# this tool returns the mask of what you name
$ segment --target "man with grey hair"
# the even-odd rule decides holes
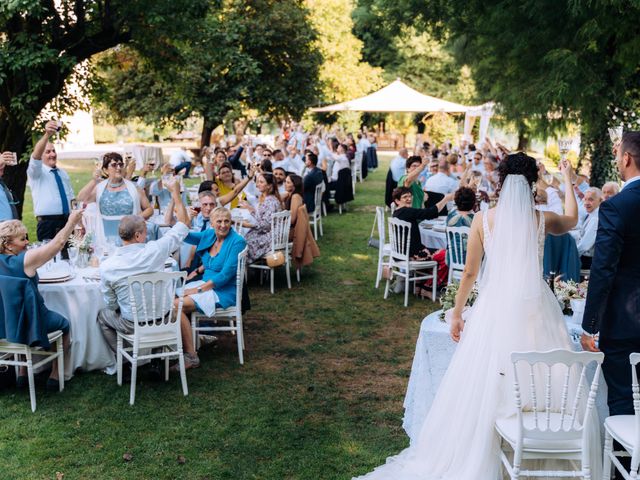
[[[603,201],[605,201],[614,196],[618,194],[620,190],[620,185],[616,182],[611,181],[605,183],[602,188],[603,197]]]
[[[142,217],[134,215],[125,216],[120,222],[118,233],[124,245],[100,265],[101,289],[107,306],[99,312],[98,319],[104,336],[111,348],[115,353],[117,342],[117,331],[129,334],[134,332],[133,316],[130,301],[127,279],[135,275],[163,271],[168,258],[180,245],[189,233],[190,220],[180,194],[180,183],[173,179],[166,187],[170,190],[178,222],[160,239],[146,243],[146,223]],[[183,321],[181,326],[183,346],[185,353],[185,364],[187,368],[199,367],[199,360],[193,345],[190,323]],[[160,307],[168,314],[170,305]]]
[[[598,221],[599,207],[602,201],[602,192],[599,188],[591,187],[585,191],[583,198],[583,204],[587,214],[584,221],[580,227],[579,235],[577,239],[577,247],[581,260],[582,269],[589,269],[591,266],[598,227]]]

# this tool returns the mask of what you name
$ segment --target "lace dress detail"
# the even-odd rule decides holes
[[[540,211],[539,213],[538,228],[538,257],[541,269],[542,272],[544,253],[544,249],[546,234],[544,212]],[[484,245],[485,255],[489,254],[491,246],[491,232],[489,228],[487,212],[483,212],[483,225]]]

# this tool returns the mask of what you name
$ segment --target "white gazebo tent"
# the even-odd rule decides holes
[[[392,83],[373,93],[366,96],[340,103],[312,109],[315,112],[355,111],[362,112],[395,112],[418,113],[436,112],[455,113],[465,113],[465,134],[470,133],[475,117],[481,117],[480,132],[480,138],[485,138],[493,108],[485,108],[486,105],[470,107],[458,104],[420,93],[402,82],[399,78]]]

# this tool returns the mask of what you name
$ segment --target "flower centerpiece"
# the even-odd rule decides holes
[[[90,257],[94,253],[94,249],[92,239],[92,235],[89,233],[86,234],[74,233],[69,238],[68,242],[71,248],[76,248],[78,253],[77,256],[76,266],[79,268],[84,268],[88,266]]]
[[[440,297],[440,302],[442,306],[442,310],[440,314],[440,320],[445,322],[445,315],[447,311],[453,309],[455,305],[455,298],[459,288],[459,283],[453,282],[448,284]],[[478,288],[475,282],[465,306],[472,307],[478,295]]]
[[[588,290],[588,281],[586,280],[580,283],[573,281],[563,281],[557,278],[554,281],[554,292],[563,311],[566,314],[572,313],[572,310],[576,309],[578,304],[583,304]]]

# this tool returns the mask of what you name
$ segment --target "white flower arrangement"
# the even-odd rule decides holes
[[[554,281],[554,292],[562,309],[565,310],[569,308],[570,301],[573,299],[585,299],[588,288],[588,281],[586,280],[580,283],[573,281],[563,281],[556,278]]]
[[[445,313],[455,307],[455,298],[459,288],[459,283],[453,282],[448,284],[440,297],[440,302],[443,308],[440,317],[440,321],[445,321]],[[469,295],[466,306],[472,307],[478,297],[478,288],[475,282],[474,285]]]
[[[71,247],[77,248],[79,252],[89,253],[89,254],[93,253],[93,249],[92,236],[90,233],[84,234],[86,235],[73,234],[70,236],[68,242]]]

